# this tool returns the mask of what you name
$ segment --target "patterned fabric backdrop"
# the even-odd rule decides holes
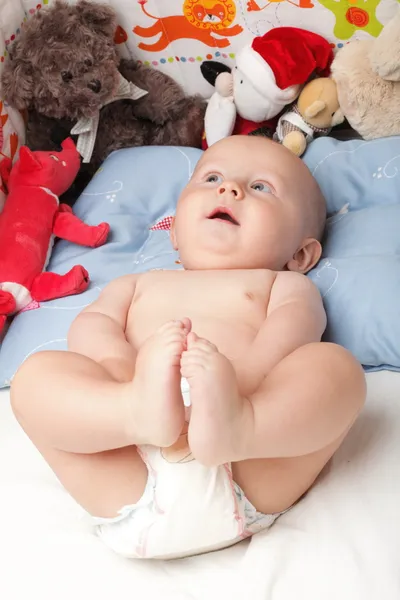
[[[188,92],[200,92],[206,96],[211,94],[212,89],[201,77],[199,66],[204,59],[215,59],[232,64],[236,51],[255,36],[264,33],[273,27],[287,25],[301,27],[319,33],[328,39],[336,49],[353,39],[378,35],[386,22],[393,16],[400,0],[108,0],[118,13],[119,25],[114,38],[123,56],[132,56],[168,73],[184,86]],[[37,11],[51,4],[53,0],[0,0],[0,68],[7,56],[7,48],[19,33],[24,22]],[[23,122],[21,116],[0,101],[0,152],[14,158],[19,144],[24,142]]]

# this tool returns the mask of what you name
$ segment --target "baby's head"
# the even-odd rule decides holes
[[[315,180],[303,162],[284,147],[265,138],[254,136],[234,136],[225,139],[209,148],[199,161],[191,179],[179,199],[171,236],[174,248],[179,250],[182,263],[186,269],[269,269],[277,271],[290,270],[306,274],[318,261],[321,254],[320,240],[323,232],[326,215],[325,201]]]

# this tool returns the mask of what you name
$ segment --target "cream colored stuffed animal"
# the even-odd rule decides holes
[[[305,150],[308,143],[315,137],[328,135],[333,127],[343,122],[344,117],[339,105],[335,81],[329,78],[319,78],[311,81],[304,87],[295,105],[279,119],[275,138],[297,155],[301,156]]]
[[[339,102],[345,116],[353,128],[365,139],[372,139],[400,134],[400,8],[396,15],[383,29],[378,38],[351,42],[338,51],[331,68],[333,78],[337,85]]]

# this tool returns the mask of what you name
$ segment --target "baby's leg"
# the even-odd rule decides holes
[[[341,442],[353,423],[365,400],[365,380],[361,367],[347,351],[335,345],[318,343],[301,347],[279,363],[265,379],[258,390],[247,399],[240,396],[232,364],[212,345],[191,335],[187,342],[189,347],[182,359],[182,373],[188,380],[191,387],[192,411],[189,433],[189,441],[193,454],[199,461],[209,465],[233,462],[234,478],[259,511],[266,512],[287,508],[308,489]]]
[[[25,362],[13,380],[11,396],[14,411],[22,426],[66,488],[83,507],[96,516],[114,516],[122,505],[135,503],[142,493],[147,477],[147,470],[136,452],[135,445],[148,443],[165,447],[176,441],[183,427],[184,411],[180,387],[180,358],[186,341],[187,324],[175,322],[164,326],[142,346],[137,356],[133,381],[122,383],[113,379],[107,370],[87,356],[69,352],[37,353]]]
[[[275,446],[275,452],[270,450],[265,459],[246,460],[232,464],[233,476],[250,501],[259,511],[267,514],[284,510],[297,501],[311,486],[319,474],[341,444],[362,408],[366,398],[366,386],[364,374],[361,367],[351,354],[342,348],[333,344],[318,343],[302,347],[278,364],[251,399],[254,410],[254,425],[264,432]],[[250,458],[263,446],[263,439],[255,439],[253,448],[249,447]],[[270,419],[282,428],[281,440],[277,440],[278,430],[271,429]],[[268,452],[270,444],[265,440],[264,444]]]

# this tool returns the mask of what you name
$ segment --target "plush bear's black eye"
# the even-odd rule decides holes
[[[73,78],[73,76],[71,72],[67,71],[62,71],[61,74],[62,79],[64,82],[68,82],[72,80]]]
[[[89,67],[89,68],[93,66],[93,63],[91,59],[85,59],[84,63],[85,65],[85,66]]]

